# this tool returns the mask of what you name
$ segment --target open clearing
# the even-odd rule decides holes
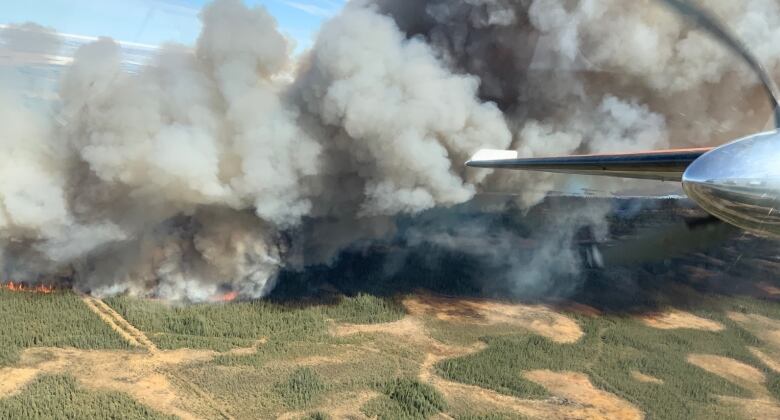
[[[763,340],[768,344],[775,349],[780,350],[780,324],[774,319],[756,314],[745,314],[731,311],[728,315],[729,318],[738,324]]]
[[[40,369],[34,368],[2,368],[0,371],[0,397],[13,395],[19,391],[23,387],[32,381],[40,373]]]
[[[570,343],[575,342],[581,338],[583,333],[578,324],[572,319],[555,312],[546,306],[513,304],[504,303],[482,299],[453,299],[431,296],[416,296],[404,300],[404,305],[412,316],[430,316],[442,321],[469,324],[477,326],[484,325],[505,325],[511,327],[519,327],[561,343]]]
[[[496,414],[501,418],[599,419],[604,418],[672,418],[659,407],[669,407],[675,414],[688,409],[691,417],[780,417],[780,408],[771,385],[777,382],[779,322],[765,313],[726,312],[714,319],[677,309],[640,318],[612,317],[592,311],[563,312],[541,305],[421,295],[400,299],[404,311],[381,299],[362,297],[347,299],[333,307],[284,308],[266,304],[258,305],[172,307],[127,299],[107,301],[82,295],[80,302],[124,342],[127,348],[80,348],[76,346],[26,346],[11,365],[0,368],[0,411],[5,399],[22,398],[39,377],[64,374],[88,392],[111,392],[125,395],[156,412],[181,418],[273,418],[298,419],[321,413],[334,418],[455,418]],[[703,398],[687,401],[681,395],[695,389]],[[687,345],[680,347],[664,345],[664,340]],[[709,354],[707,349],[718,349],[720,354]]]
[[[724,326],[717,322],[699,317],[693,314],[677,310],[670,310],[666,312],[641,317],[642,321],[647,325],[651,327],[664,330],[675,329],[693,329],[705,331],[711,331],[715,332],[724,330]]]
[[[612,394],[595,388],[587,376],[580,373],[568,372],[555,372],[547,370],[538,370],[524,373],[525,377],[545,387],[555,395],[582,404],[581,412],[573,415],[582,418],[604,418],[637,419],[643,418],[642,412],[636,407]]]
[[[85,350],[50,348],[25,349],[20,362],[31,375],[26,378],[28,383],[39,374],[66,374],[77,379],[80,384],[92,389],[110,390],[128,394],[138,401],[158,411],[185,418],[211,417],[207,414],[221,413],[219,408],[200,398],[201,394],[194,390],[180,389],[170,378],[178,364],[207,360],[215,356],[216,352],[181,350],[162,352],[151,354],[132,352]],[[27,383],[18,383],[16,388],[10,392],[19,392],[19,388]],[[0,376],[0,382],[5,382],[8,377]]]
[[[631,377],[637,381],[645,383],[660,384],[658,385],[663,384],[663,381],[657,378],[642,373],[638,371],[631,371]]]
[[[780,405],[776,399],[772,397],[766,386],[766,377],[762,372],[751,366],[729,358],[707,355],[692,354],[688,359],[691,363],[705,370],[722,377],[751,391],[753,395],[752,398],[720,397],[722,401],[739,406],[747,417],[754,418],[780,418]]]
[[[744,363],[725,357],[707,355],[693,354],[688,357],[688,361],[692,364],[712,373],[724,378],[745,388],[758,395],[765,396],[768,394],[764,386],[766,379],[765,375],[757,369]]]

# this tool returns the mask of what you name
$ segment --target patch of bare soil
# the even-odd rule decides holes
[[[768,367],[774,371],[780,374],[780,357],[766,353],[759,349],[754,347],[750,347],[749,351]]]
[[[574,414],[577,418],[594,419],[610,418],[631,419],[643,419],[643,413],[636,407],[630,403],[610,393],[595,388],[585,374],[571,372],[554,372],[547,370],[538,370],[525,373],[526,378],[544,387],[553,394],[566,400],[574,401],[582,406]]]
[[[0,398],[11,396],[17,393],[37,376],[39,370],[31,368],[2,368],[0,371]]]
[[[639,382],[646,383],[663,384],[663,380],[654,377],[649,375],[644,374],[638,371],[631,371],[630,374],[633,379]]]
[[[676,310],[670,310],[666,312],[641,317],[642,322],[651,327],[664,330],[679,329],[691,329],[717,332],[726,329],[723,325],[715,321],[699,317],[693,314],[687,312]]]
[[[104,351],[52,348],[31,348],[24,351],[21,356],[20,365],[26,374],[28,382],[39,374],[66,374],[72,376],[89,389],[108,390],[126,393],[141,403],[161,412],[174,415],[186,419],[215,416],[227,417],[222,409],[212,401],[202,399],[204,395],[196,389],[182,389],[171,382],[171,375],[175,376],[171,368],[180,364],[208,360],[216,356],[217,352],[187,350],[161,351],[151,354],[128,351]],[[18,382],[10,392],[17,392],[26,383]],[[0,383],[7,384],[5,372],[0,372]],[[7,374],[14,375],[21,369],[11,369]]]
[[[717,375],[736,383],[741,382],[755,384],[760,384],[764,382],[766,378],[762,372],[751,366],[730,358],[712,355],[693,354],[688,357],[688,362]]]
[[[431,296],[418,296],[404,300],[404,305],[412,316],[430,316],[443,321],[481,325],[507,324],[526,329],[560,343],[573,343],[580,339],[583,333],[579,325],[573,320],[545,306],[539,305],[527,305],[506,303],[483,299],[460,299]]]
[[[268,342],[267,338],[262,338],[254,342],[253,346],[244,348],[235,348],[228,351],[222,354],[226,354],[236,356],[247,356],[255,354],[257,352],[258,348],[262,346]]]
[[[347,336],[357,334],[363,334],[382,333],[406,338],[415,341],[428,340],[424,327],[421,321],[412,316],[408,316],[398,321],[388,323],[376,324],[332,324],[331,334],[337,337]]]
[[[360,354],[346,352],[337,356],[319,356],[321,355],[305,357],[289,360],[275,361],[274,363],[278,365],[286,365],[296,367],[311,367],[323,365],[336,365],[343,364],[360,357]]]
[[[753,314],[745,314],[738,312],[729,312],[728,317],[735,322],[752,333],[775,349],[780,350],[780,321],[759,315]]]
[[[768,398],[769,394],[765,386],[766,377],[762,372],[751,366],[730,358],[711,355],[693,354],[688,356],[688,362],[705,370],[753,392],[754,396]]]
[[[773,400],[767,398],[763,399],[746,399],[742,398],[721,396],[719,398],[723,403],[736,405],[741,408],[742,411],[748,419],[763,419],[780,418],[780,406]]]

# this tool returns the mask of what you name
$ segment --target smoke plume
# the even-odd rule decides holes
[[[323,26],[311,50],[295,58],[292,44],[263,7],[248,8],[238,0],[214,0],[201,12],[202,31],[195,46],[164,45],[146,67],[127,72],[118,42],[104,37],[79,49],[60,81],[57,100],[49,109],[28,106],[11,87],[0,90],[0,266],[4,278],[48,280],[69,277],[78,289],[100,294],[129,293],[175,300],[205,301],[229,290],[248,298],[265,297],[274,286],[279,269],[331,262],[344,249],[398,234],[395,218],[468,202],[482,191],[516,192],[520,207],[534,206],[550,191],[564,187],[565,177],[466,169],[462,163],[479,148],[516,149],[524,156],[637,150],[718,143],[760,128],[768,116],[754,76],[725,49],[654,1],[582,0],[354,0]],[[573,209],[532,235],[542,242],[535,256],[521,261],[512,259],[513,244],[522,239],[512,232],[498,233],[467,223],[447,231],[406,230],[410,243],[426,242],[479,256],[517,286],[517,294],[539,287],[555,270],[574,273],[578,256],[568,246],[579,226],[602,226],[606,209]],[[780,6],[772,0],[718,1],[707,3],[774,70],[780,63]],[[0,50],[53,54],[59,45],[52,31],[30,23],[0,30]],[[606,186],[608,181],[586,179],[582,186]]]

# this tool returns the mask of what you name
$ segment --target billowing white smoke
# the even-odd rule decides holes
[[[350,2],[342,13],[324,25],[312,50],[296,63],[291,57],[292,46],[264,8],[247,8],[238,0],[216,0],[202,12],[203,30],[194,49],[176,45],[164,46],[149,65],[134,73],[123,70],[121,47],[107,38],[82,47],[61,81],[56,108],[43,112],[4,92],[0,97],[0,244],[3,276],[45,281],[47,277],[71,277],[78,288],[100,294],[124,292],[185,300],[206,300],[230,290],[254,298],[268,294],[281,267],[327,262],[343,247],[393,234],[395,216],[466,202],[482,189],[521,191],[523,205],[533,205],[561,183],[561,177],[468,170],[462,164],[478,148],[514,148],[529,156],[565,153],[647,149],[704,142],[737,131],[745,124],[712,124],[735,95],[748,105],[754,96],[740,93],[756,83],[734,58],[713,42],[649,0],[630,5],[614,0],[526,0],[363,0]],[[724,0],[712,5],[769,63],[776,64],[780,54],[774,39],[780,12],[774,1],[753,0],[735,5]],[[550,239],[519,273],[521,286],[542,282],[551,260],[570,268],[576,259],[566,245],[575,227],[596,222],[604,210],[587,210],[562,220],[558,235],[541,235]],[[27,25],[3,29],[1,49],[53,53],[57,48],[48,29]],[[719,100],[713,85],[727,82],[733,97]],[[760,118],[761,107],[745,107],[743,117]],[[511,245],[500,247],[500,258],[511,258]],[[606,78],[595,70],[620,73]]]
[[[314,115],[322,127],[338,129],[321,135],[324,146],[329,150],[328,166],[335,170],[327,175],[354,177],[363,185],[360,215],[392,215],[404,212],[416,212],[440,205],[450,205],[465,202],[475,195],[474,184],[483,180],[487,173],[483,171],[465,171],[461,164],[479,147],[503,148],[509,145],[511,137],[501,114],[494,104],[478,102],[475,98],[479,81],[476,77],[453,74],[436,60],[430,47],[419,39],[406,40],[392,20],[367,9],[348,9],[325,25],[296,86],[305,111]]]
[[[229,288],[251,298],[268,294],[277,270],[285,264],[289,245],[280,232],[297,227],[304,216],[330,217],[336,226],[365,226],[369,231],[384,217],[468,201],[487,172],[466,173],[459,163],[480,146],[509,147],[510,134],[497,107],[476,100],[477,78],[451,74],[424,43],[406,40],[390,19],[368,10],[349,11],[326,26],[302,77],[293,87],[280,82],[292,71],[291,46],[264,8],[248,9],[237,0],[219,0],[203,9],[203,29],[194,52],[179,46],[165,46],[151,64],[136,74],[123,71],[120,47],[110,39],[101,39],[80,49],[62,81],[55,128],[44,119],[9,101],[3,108],[4,183],[0,188],[3,215],[0,227],[7,252],[4,277],[72,275],[78,287],[98,293],[132,292],[174,299],[205,300]],[[336,239],[322,246],[344,247]]]

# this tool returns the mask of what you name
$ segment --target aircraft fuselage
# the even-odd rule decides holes
[[[693,161],[683,174],[682,183],[686,194],[705,210],[718,218],[743,229],[756,233],[780,237],[780,132],[774,131],[747,137],[711,150]]]

